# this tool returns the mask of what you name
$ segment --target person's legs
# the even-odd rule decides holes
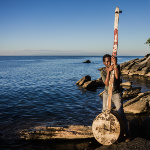
[[[107,108],[107,103],[108,95],[104,90],[103,97],[103,110],[106,110]]]
[[[125,125],[125,133],[128,134],[129,133],[127,121],[123,108],[123,102],[122,104],[121,94],[119,93],[115,94],[112,96],[112,101],[113,101],[117,111],[122,117]]]

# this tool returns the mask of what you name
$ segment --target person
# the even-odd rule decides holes
[[[125,126],[125,131],[126,137],[125,141],[127,142],[130,141],[130,136],[128,128],[127,120],[123,109],[123,104],[121,96],[121,91],[122,93],[120,85],[120,67],[117,63],[117,57],[112,56],[108,54],[105,54],[103,57],[103,64],[105,65],[105,69],[104,67],[100,72],[100,74],[105,85],[105,89],[103,95],[103,111],[107,109],[108,90],[109,86],[110,74],[113,69],[114,71],[114,83],[112,93],[112,99],[111,99],[115,106],[118,113],[122,116]]]

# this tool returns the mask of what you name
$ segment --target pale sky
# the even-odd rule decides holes
[[[143,56],[150,52],[149,44],[144,44],[149,37],[150,39],[150,0],[0,0],[0,56],[34,55],[63,55],[100,56],[106,53],[112,54],[113,45],[115,8],[118,6],[123,12],[119,17],[119,34],[118,55],[123,56]]]

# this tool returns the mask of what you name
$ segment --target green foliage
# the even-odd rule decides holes
[[[145,43],[145,44],[149,44],[150,47],[150,38],[148,38],[148,39]]]

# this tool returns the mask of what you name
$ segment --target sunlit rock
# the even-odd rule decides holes
[[[85,82],[90,81],[91,81],[91,77],[88,75],[87,75],[83,77],[77,82],[76,83],[77,85],[82,86]]]
[[[140,94],[136,97],[124,103],[123,106],[125,113],[130,113],[137,114],[147,112],[149,109],[150,95],[150,91]]]

